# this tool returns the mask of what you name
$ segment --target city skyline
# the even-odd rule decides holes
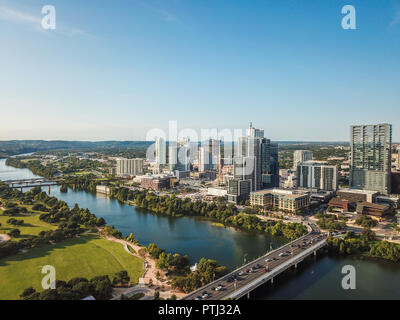
[[[398,40],[400,33],[399,2],[394,0],[383,6],[356,0],[352,3],[357,11],[357,30],[343,30],[341,25],[343,1],[328,2],[254,1],[219,2],[167,1],[133,1],[129,3],[100,1],[95,4],[76,1],[53,1],[57,14],[57,30],[40,29],[42,1],[35,3],[25,0],[17,2],[2,0],[0,4],[0,39],[7,44],[0,53],[0,67],[4,71],[0,77],[0,104],[2,108],[2,125],[0,129],[0,140],[27,139],[103,141],[108,140],[145,140],[146,133],[153,128],[167,129],[168,120],[177,120],[181,128],[201,129],[204,125],[213,128],[245,128],[249,120],[257,121],[257,125],[273,141],[349,141],[349,126],[355,124],[391,122],[393,126],[393,142],[400,141],[400,120],[392,119],[398,108],[399,94],[397,87],[400,63],[397,57],[400,47]]]

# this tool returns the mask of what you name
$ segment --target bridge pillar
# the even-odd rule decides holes
[[[247,299],[250,299],[250,290],[247,294]]]
[[[272,276],[271,280],[271,284],[272,286],[274,282],[274,278]]]
[[[49,184],[48,189],[48,194],[52,193],[51,192],[51,189]]]
[[[317,255],[317,251],[315,250],[314,252],[314,256],[316,256]]]
[[[294,266],[295,268],[296,270],[297,268],[297,264],[296,262]]]

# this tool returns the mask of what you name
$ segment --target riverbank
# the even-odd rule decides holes
[[[137,244],[132,243],[125,240],[113,237],[107,236],[103,234],[103,238],[110,241],[122,244],[127,250],[127,245],[135,251],[133,252],[128,249],[127,252],[143,261],[144,272],[142,276],[139,280],[139,284],[144,284],[150,286],[156,286],[160,287],[160,291],[163,292],[163,295],[174,295],[180,298],[186,295],[185,293],[172,289],[171,285],[167,283],[168,279],[165,272],[156,268],[156,260],[151,257],[146,250],[145,254],[143,256],[139,254],[139,251],[146,248]]]

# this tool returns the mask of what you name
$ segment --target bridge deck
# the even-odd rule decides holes
[[[217,280],[201,288],[196,290],[182,299],[185,300],[192,300],[200,296],[206,291],[209,296],[201,300],[221,300],[229,298],[240,298],[287,269],[300,262],[309,255],[326,245],[327,235],[321,234],[316,226],[312,225],[312,231],[308,234],[288,244],[283,246],[276,250],[272,251],[261,257]],[[223,289],[219,291],[212,289],[222,284]],[[255,271],[251,273],[245,271],[251,268]],[[271,261],[266,262],[267,258]],[[256,268],[257,264],[261,267]],[[234,278],[237,280],[232,280]]]

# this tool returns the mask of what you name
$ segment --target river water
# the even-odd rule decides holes
[[[275,248],[283,244],[283,240],[261,234],[214,226],[211,222],[196,218],[186,217],[176,218],[156,215],[119,202],[101,195],[80,191],[73,192],[70,188],[67,193],[61,193],[58,187],[51,187],[51,194],[73,206],[76,202],[81,208],[88,208],[99,217],[103,217],[109,225],[113,225],[125,235],[133,233],[140,243],[144,245],[155,243],[168,252],[177,252],[181,254],[187,254],[193,263],[204,257],[215,259],[221,264],[233,269],[242,264],[246,260],[253,259],[267,252],[271,246]],[[260,299],[400,299],[400,266],[390,263],[365,260],[353,258],[333,258],[325,255],[315,259],[310,259],[302,264],[301,268],[285,274],[276,279],[273,287],[269,286],[260,288],[253,294],[253,298]],[[25,179],[37,177],[27,169],[17,169],[5,165],[5,160],[0,159],[0,180],[19,179]],[[349,264],[356,268],[356,290],[343,290],[341,284],[342,279],[345,275],[341,273],[342,267]]]

